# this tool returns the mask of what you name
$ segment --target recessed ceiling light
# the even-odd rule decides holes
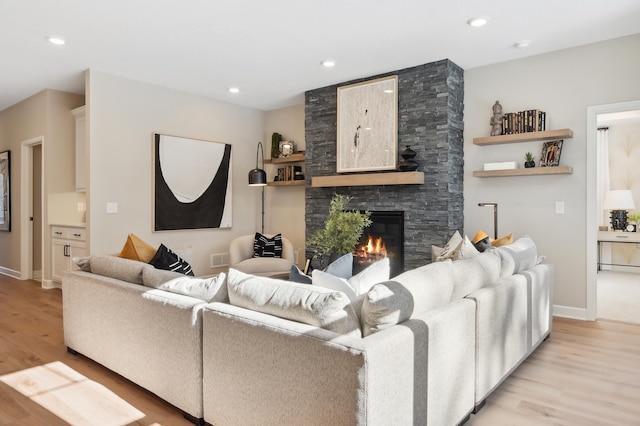
[[[531,45],[531,41],[527,40],[524,40],[517,42],[514,44],[514,48],[515,47],[522,50],[527,48]]]
[[[236,87],[231,87],[227,90],[231,93],[239,93],[240,89]]]
[[[383,92],[387,94],[391,94],[395,92],[391,89],[385,89]]]
[[[331,68],[335,66],[335,61],[331,60],[325,60],[321,62],[322,66],[326,67],[327,68]]]
[[[49,37],[48,40],[51,43],[55,45],[64,45],[66,41],[58,37]]]
[[[480,27],[486,25],[488,21],[488,17],[475,17],[468,20],[467,19],[467,23],[469,26],[476,27]]]

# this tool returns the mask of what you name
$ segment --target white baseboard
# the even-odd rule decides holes
[[[57,288],[61,288],[61,284],[57,282],[50,280],[43,279],[41,285],[43,289],[50,289]]]
[[[0,274],[9,276],[13,278],[20,279],[21,279],[21,273],[18,271],[3,267],[0,266]]]
[[[558,305],[553,305],[553,315],[555,316],[568,318],[572,319],[583,320],[585,321],[588,320],[587,311],[585,308],[578,308],[566,306]]]

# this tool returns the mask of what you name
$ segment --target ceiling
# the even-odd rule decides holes
[[[609,0],[604,8],[602,0],[449,0],[445,1],[415,0],[382,1],[378,0],[226,0],[0,0],[0,51],[3,57],[0,72],[0,111],[46,88],[84,94],[84,70],[91,69],[262,110],[268,110],[303,103],[303,93],[308,90],[448,58],[463,68],[467,69],[638,33],[640,29],[640,0]],[[474,16],[488,16],[488,25],[473,29],[465,23]],[[51,36],[62,37],[67,43],[63,46],[55,46],[46,40]],[[330,58],[337,63],[334,68],[324,68],[320,62]],[[529,48],[517,49],[514,44],[523,40],[531,40]],[[227,90],[237,86],[241,92],[233,94]]]

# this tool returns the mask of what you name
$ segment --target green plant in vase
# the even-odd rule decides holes
[[[636,226],[636,232],[640,231],[640,229],[638,229],[640,226],[640,212],[635,212],[637,213],[629,214],[628,217],[628,222],[630,223],[634,223]]]
[[[525,168],[530,168],[535,167],[535,163],[533,154],[531,152],[527,152],[525,155],[525,160],[526,160],[524,164]]]
[[[306,247],[311,247],[313,251],[313,258],[319,261],[322,268],[331,259],[353,251],[354,247],[358,244],[363,232],[371,223],[369,211],[361,212],[357,210],[346,210],[345,207],[352,197],[339,194],[334,194],[330,203],[329,214],[322,228],[317,231],[310,237],[306,243]]]

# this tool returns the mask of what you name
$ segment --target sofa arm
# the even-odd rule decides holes
[[[141,386],[196,418],[202,417],[202,354],[201,350],[202,308],[207,304],[201,300],[81,271],[73,271],[64,273],[62,283],[64,340],[68,347],[90,358]]]
[[[552,264],[540,264],[520,273],[527,279],[527,296],[528,350],[531,352],[550,334],[552,325],[553,307],[554,267]]]

